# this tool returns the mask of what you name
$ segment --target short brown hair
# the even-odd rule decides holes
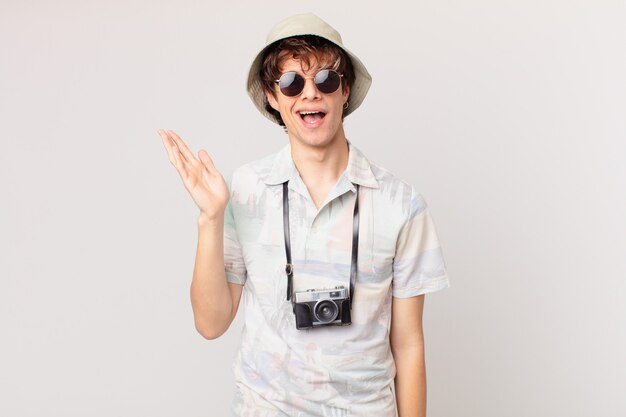
[[[343,75],[342,80],[342,91],[353,85],[355,78],[352,62],[346,53],[337,45],[323,38],[312,35],[301,35],[279,40],[269,46],[264,55],[260,71],[260,77],[263,89],[275,96],[275,80],[281,75],[280,65],[285,59],[290,58],[301,60],[304,69],[309,70],[312,57],[317,63],[329,67]],[[265,108],[276,120],[281,126],[285,126],[279,112],[272,108],[265,97]]]

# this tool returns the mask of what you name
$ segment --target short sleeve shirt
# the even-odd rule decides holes
[[[441,290],[450,285],[435,227],[423,197],[410,185],[368,160],[349,140],[348,166],[318,210],[293,162],[289,143],[276,153],[237,168],[228,180],[231,197],[225,212],[224,251],[226,275],[229,282],[244,285],[241,304],[244,309],[244,326],[240,344],[233,366],[236,388],[231,411],[238,416],[396,416],[396,403],[391,387],[396,371],[389,341],[392,297],[406,298]],[[359,187],[359,231],[357,275],[352,302],[351,326],[325,326],[302,330],[297,330],[291,301],[287,300],[286,259],[283,232],[282,184],[288,180],[289,215],[294,291],[334,288],[341,285],[349,289],[351,261],[353,214],[357,183]]]

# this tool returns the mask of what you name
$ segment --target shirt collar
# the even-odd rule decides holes
[[[361,151],[348,140],[347,140],[349,148],[348,163],[347,167],[342,176],[343,177],[347,174],[349,182],[355,184],[372,188],[379,188],[379,185],[371,168],[369,161]],[[277,185],[289,180],[292,185],[299,175],[291,156],[291,148],[289,143],[276,154],[272,168],[265,175],[263,179],[264,183],[268,185]]]

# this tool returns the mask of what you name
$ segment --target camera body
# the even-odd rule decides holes
[[[337,325],[351,325],[351,320],[350,307],[349,290],[342,286],[338,286],[333,289],[320,289],[322,290],[311,289],[304,291],[295,292],[294,305],[294,311],[297,329],[304,329],[322,326]]]

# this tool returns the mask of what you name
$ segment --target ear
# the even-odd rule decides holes
[[[350,86],[346,86],[345,91],[342,90],[343,101],[344,103],[348,100],[350,93]]]
[[[279,111],[278,108],[278,104],[276,99],[273,93],[268,91],[269,90],[264,89],[264,92],[268,102],[273,109],[277,111]]]

